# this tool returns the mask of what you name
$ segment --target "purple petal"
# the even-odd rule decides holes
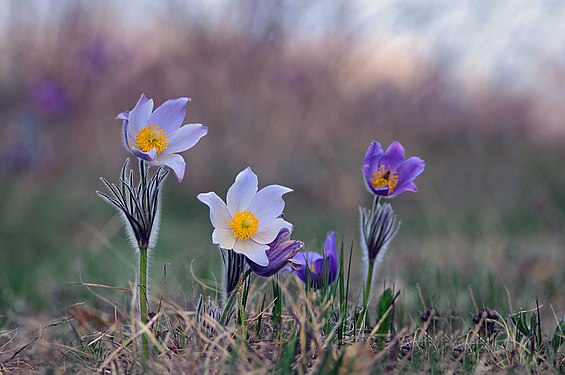
[[[363,164],[366,165],[371,165],[378,164],[378,162],[382,157],[384,153],[383,149],[380,143],[375,141],[373,141],[367,150],[364,160]]]
[[[413,181],[409,181],[405,183],[405,184],[398,188],[394,190],[392,194],[390,195],[392,196],[400,194],[406,191],[417,192],[418,190],[416,185]]]
[[[378,165],[383,165],[388,168],[389,167],[394,168],[392,169],[398,170],[399,167],[404,160],[405,156],[404,148],[399,142],[395,141],[390,144],[390,145],[384,154],[382,158],[378,163]]]
[[[317,268],[321,268],[321,263],[323,259],[322,255],[314,252],[298,252],[292,259],[300,263],[301,267],[300,269],[294,271],[300,279],[304,282],[306,282],[307,276],[307,271],[311,271],[308,277],[310,283],[316,280],[312,280],[317,274]]]
[[[151,165],[165,165],[172,169],[177,177],[178,181],[181,182],[184,176],[185,168],[186,164],[182,156],[165,152],[160,153],[155,160],[149,163]]]
[[[399,185],[403,185],[406,182],[411,181],[415,178],[422,173],[425,167],[425,162],[421,158],[417,157],[411,157],[402,164],[398,169]]]
[[[129,140],[126,139],[127,144],[128,142],[128,147],[134,155],[141,159],[146,161],[149,162],[154,162],[157,155],[157,152],[155,148],[152,149],[148,152],[144,152],[138,149],[130,147]]]
[[[193,147],[201,138],[207,134],[207,127],[200,124],[188,124],[181,127],[177,130],[169,137],[167,151],[171,153],[177,153],[185,151]]]
[[[332,231],[328,231],[326,239],[324,243],[324,253],[328,260],[329,272],[329,283],[334,282],[337,277],[338,273],[338,264],[337,253],[336,240],[335,242],[336,237],[336,233]]]
[[[234,184],[229,189],[227,193],[227,205],[231,215],[235,216],[238,212],[243,211],[248,209],[250,204],[257,193],[258,185],[258,179],[249,166],[237,175]]]
[[[116,116],[116,119],[121,120],[128,120],[129,115],[129,111],[125,111],[121,113]]]
[[[292,259],[304,245],[301,241],[290,240],[290,231],[287,229],[283,229],[279,233],[274,241],[269,246],[269,248],[266,252],[269,262],[267,266],[261,266],[253,262],[248,259],[248,264],[255,273],[260,276],[267,277],[272,276],[284,268],[288,267],[288,264],[291,263],[291,268],[295,270],[300,269],[301,267],[300,263]]]
[[[189,99],[185,97],[175,99],[171,99],[166,101],[153,112],[148,119],[147,123],[157,125],[163,129],[164,129],[167,135],[171,136],[182,124],[186,115],[186,105]]]
[[[132,111],[129,112],[128,119],[130,128],[130,132],[134,135],[137,135],[141,129],[147,126],[147,122],[151,114],[153,107],[153,99],[148,99],[143,93]]]

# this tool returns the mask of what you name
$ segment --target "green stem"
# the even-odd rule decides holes
[[[375,259],[369,259],[367,278],[365,285],[364,296],[363,294],[362,311],[361,315],[358,319],[357,324],[357,328],[360,328],[362,322],[367,316],[367,310],[368,302],[371,290]]]
[[[139,276],[139,304],[141,317],[141,321],[145,324],[149,323],[148,322],[148,314],[147,310],[148,306],[147,293],[147,248],[141,248],[140,246],[139,253],[140,251]],[[148,354],[148,342],[147,335],[143,333],[142,337],[142,341],[144,357],[147,358]]]

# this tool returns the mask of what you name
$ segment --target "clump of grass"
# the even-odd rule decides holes
[[[423,297],[422,311],[413,313],[421,318],[401,326],[396,316],[398,297],[402,292],[385,289],[376,303],[374,318],[361,329],[355,328],[360,309],[345,292],[350,283],[348,267],[339,275],[336,285],[315,291],[294,276],[269,280],[256,277],[245,278],[235,290],[235,304],[225,304],[220,297],[201,297],[195,305],[185,308],[173,300],[163,298],[155,293],[151,305],[157,307],[146,325],[142,325],[136,312],[137,288],[123,289],[93,284],[84,284],[102,303],[97,307],[80,304],[71,306],[57,319],[33,329],[25,325],[15,330],[4,329],[0,333],[0,370],[5,373],[36,372],[48,366],[55,373],[235,373],[315,374],[436,372],[521,371],[526,372],[565,371],[565,332],[563,320],[556,320],[555,328],[544,330],[541,315],[551,313],[539,304],[535,309],[517,311],[504,316],[489,308],[458,316],[451,316],[448,309],[428,305]],[[139,338],[144,334],[148,336],[149,355],[146,361],[140,354],[143,349]],[[221,321],[227,309],[232,309],[232,319]],[[245,310],[238,307],[245,302]],[[344,261],[342,248],[340,259]]]

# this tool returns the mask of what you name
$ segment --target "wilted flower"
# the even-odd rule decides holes
[[[373,261],[377,259],[380,263],[390,243],[394,238],[400,226],[400,224],[392,207],[389,203],[380,204],[376,198],[370,210],[359,206],[360,218],[360,223],[361,245],[368,260]]]
[[[373,141],[369,147],[365,156],[362,169],[367,189],[374,194],[380,196],[392,196],[397,195],[405,191],[417,192],[417,188],[413,180],[424,170],[425,164],[423,160],[418,157],[412,157],[406,160],[403,146],[399,142],[393,141],[385,153],[380,143]]]
[[[116,118],[124,121],[123,132],[124,144],[128,150],[151,166],[166,165],[174,171],[179,181],[183,179],[185,168],[185,162],[182,156],[176,154],[192,148],[201,138],[207,134],[207,127],[200,124],[189,124],[181,126],[186,114],[186,104],[190,100],[186,97],[168,100],[153,112],[153,101],[142,94],[133,110],[120,113]]]
[[[328,285],[332,283],[336,280],[338,273],[338,264],[336,244],[335,239],[336,233],[332,231],[328,231],[324,246],[324,253],[323,255],[313,252],[300,252],[294,256],[294,260],[298,261],[303,266],[299,269],[294,271],[304,283],[308,282],[311,287],[319,289],[324,285]]]
[[[267,266],[261,266],[248,259],[247,262],[249,266],[258,276],[269,277],[274,275],[282,269],[289,265],[293,270],[297,270],[301,268],[301,263],[293,258],[304,245],[303,242],[295,240],[290,240],[291,233],[289,229],[283,228],[279,233],[273,242],[269,243],[269,248],[266,252],[269,262]]]
[[[234,183],[227,192],[227,205],[215,192],[202,193],[198,195],[198,199],[210,207],[210,218],[214,228],[212,239],[213,243],[224,249],[231,250],[245,255],[248,259],[261,266],[266,266],[270,263],[266,251],[283,228],[292,229],[292,225],[280,217],[285,204],[281,196],[293,190],[279,185],[269,185],[258,191],[258,178],[249,167],[237,175]]]

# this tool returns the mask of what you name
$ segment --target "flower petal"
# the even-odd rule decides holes
[[[269,249],[269,245],[259,244],[251,240],[237,240],[234,245],[233,249],[235,252],[244,254],[248,259],[261,266],[268,266],[269,261],[265,251]]]
[[[201,138],[207,134],[207,127],[200,124],[188,124],[181,127],[172,134],[168,140],[168,144],[167,151],[171,153],[176,153],[184,151],[189,149],[195,145]]]
[[[259,225],[257,230],[255,234],[251,238],[255,241],[262,244],[268,244],[274,241],[277,236],[282,229],[285,228],[289,229],[290,232],[293,226],[281,218],[277,218],[277,219],[266,222],[262,222],[259,218]]]
[[[321,267],[316,265],[322,263],[323,258],[320,254],[313,252],[298,252],[292,259],[300,263],[301,267],[294,270],[297,276],[305,283],[307,279],[307,271],[308,273],[308,280],[311,286],[315,280],[311,280],[316,274],[316,269]]]
[[[227,193],[227,205],[230,213],[233,217],[239,212],[248,209],[250,204],[257,193],[258,185],[258,179],[249,166],[237,175],[234,184],[229,189]]]
[[[130,129],[129,131],[135,136],[143,127],[147,126],[147,122],[150,116],[153,108],[153,99],[148,99],[143,93],[132,111],[128,113],[128,118]]]
[[[399,185],[403,185],[404,183],[412,180],[422,173],[425,167],[425,162],[421,158],[417,157],[411,157],[402,164],[398,169]]]
[[[172,169],[177,177],[178,181],[181,182],[184,176],[185,168],[186,164],[182,156],[177,154],[173,154],[166,152],[162,152],[160,155],[159,153],[153,162],[149,162],[150,165],[165,165]]]
[[[138,149],[131,147],[129,142],[127,139],[127,135],[126,137],[126,142],[128,142],[128,147],[133,154],[139,158],[148,162],[149,163],[154,161],[157,156],[157,152],[155,148],[154,148],[147,152],[144,152]]]
[[[263,221],[270,221],[280,216],[283,211],[285,204],[281,196],[294,190],[280,185],[269,185],[258,191],[249,206],[249,210],[256,216],[260,223]]]
[[[186,105],[189,99],[185,97],[175,99],[171,99],[166,101],[154,111],[148,119],[147,123],[157,125],[163,129],[164,129],[167,135],[171,136],[182,124],[186,115]]]
[[[396,195],[405,192],[405,191],[418,192],[418,190],[416,185],[413,181],[409,181],[397,189],[395,189],[391,195]]]
[[[375,141],[373,141],[367,150],[364,160],[363,164],[366,165],[371,165],[378,164],[378,162],[382,157],[384,153],[383,149],[380,143]]]
[[[337,278],[338,272],[338,267],[337,250],[335,238],[336,238],[336,232],[328,231],[326,239],[324,243],[324,253],[328,260],[329,264],[328,263],[329,269],[329,283],[332,283]]]
[[[218,229],[229,230],[230,226],[229,226],[232,218],[225,203],[223,201],[215,192],[204,193],[198,194],[197,198],[203,203],[207,205],[210,209],[210,219],[214,227]]]
[[[382,158],[378,163],[378,165],[383,165],[388,168],[389,167],[394,168],[396,171],[404,160],[405,156],[404,148],[399,142],[395,141],[390,144],[390,145],[387,149]]]
[[[217,228],[213,231],[212,238],[212,242],[218,245],[222,248],[230,250],[234,248],[234,246],[236,239],[233,234],[231,230],[221,229]]]

